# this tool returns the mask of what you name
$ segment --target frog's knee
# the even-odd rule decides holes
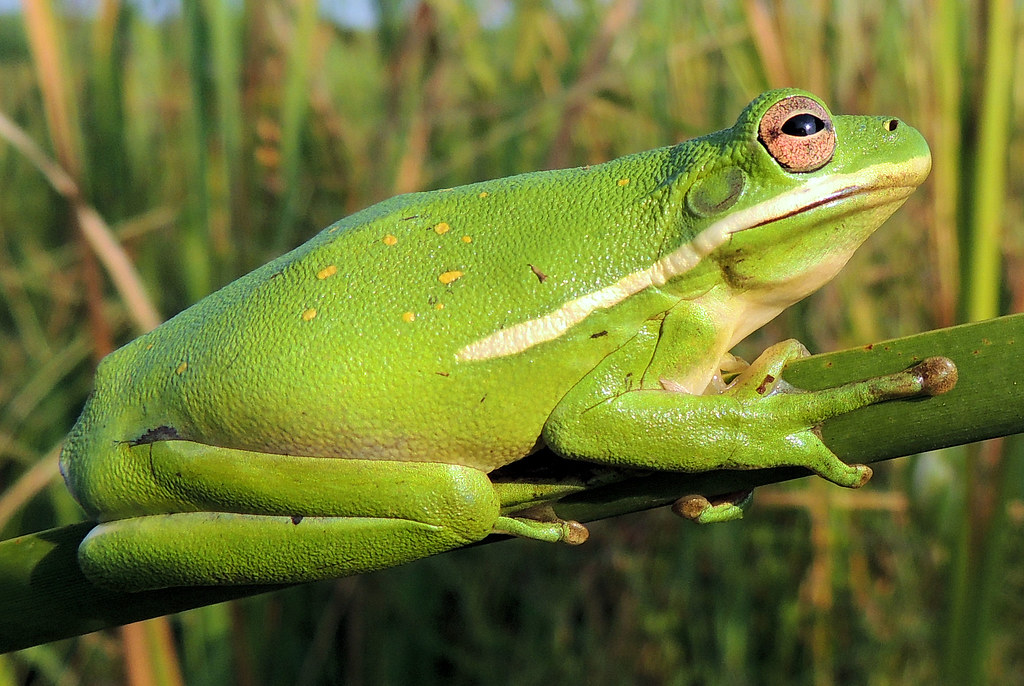
[[[481,540],[491,531],[500,514],[500,500],[488,476],[478,469],[456,465],[446,465],[435,495],[437,499],[432,508],[431,522],[444,527],[467,543]]]

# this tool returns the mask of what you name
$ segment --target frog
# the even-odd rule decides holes
[[[91,392],[61,451],[60,465],[67,487],[96,524],[78,547],[78,561],[85,576],[99,586],[131,592],[174,587],[295,584],[380,570],[503,535],[577,545],[589,536],[585,524],[558,518],[552,505],[593,482],[496,477],[543,454],[612,475],[802,467],[842,487],[859,488],[873,473],[868,465],[843,463],[821,440],[821,422],[874,403],[925,392],[905,377],[883,377],[810,393],[779,381],[786,363],[809,353],[794,339],[775,344],[749,365],[730,352],[747,336],[831,280],[859,247],[927,177],[932,162],[921,133],[895,117],[834,115],[819,97],[800,89],[778,89],[755,97],[729,129],[590,166],[542,171],[394,197],[343,218],[291,251],[234,281],[101,360]],[[703,523],[740,518],[750,499],[746,494],[680,494],[686,516]]]

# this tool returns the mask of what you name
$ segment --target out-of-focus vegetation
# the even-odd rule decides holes
[[[352,211],[399,192],[448,186],[536,169],[596,162],[729,126],[750,98],[771,86],[798,85],[822,95],[836,112],[894,114],[923,130],[934,151],[933,177],[861,251],[835,282],[755,335],[742,351],[748,355],[787,335],[824,351],[1023,308],[1024,298],[1022,207],[1024,93],[1016,68],[1024,56],[1022,16],[1013,2],[832,2],[579,0],[368,2],[370,22],[356,26],[328,19],[311,1],[167,3],[168,13],[146,16],[158,3],[26,1],[22,12],[0,16],[0,498],[0,532],[4,538],[82,519],[56,472],[56,452],[89,389],[95,361],[112,348]],[[867,490],[851,494],[816,480],[764,490],[745,523],[700,528],[658,511],[600,523],[580,549],[520,540],[460,551],[381,573],[310,586],[0,657],[0,683],[377,684],[481,683],[817,684],[1024,683],[1024,510],[1020,443],[1009,442],[903,460],[879,471]]]

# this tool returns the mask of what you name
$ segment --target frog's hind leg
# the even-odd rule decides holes
[[[499,518],[500,502],[487,476],[474,468],[439,463],[281,456],[213,447],[184,441],[164,441],[132,447],[133,451],[147,451],[155,477],[173,502],[165,510],[196,509],[123,518],[99,524],[80,545],[79,560],[87,577],[105,586],[132,591],[176,586],[298,583],[366,572],[404,563],[481,540],[491,532]]]

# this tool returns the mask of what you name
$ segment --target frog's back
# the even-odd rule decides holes
[[[230,447],[289,454],[457,462],[490,470],[533,450],[545,418],[563,393],[635,329],[648,312],[579,331],[519,353],[481,361],[460,361],[458,351],[502,328],[540,316],[652,262],[661,244],[633,228],[658,210],[651,188],[640,187],[638,169],[615,167],[617,162],[592,168],[530,174],[443,191],[398,196],[338,222],[298,248],[234,282],[107,358],[97,376],[97,396],[117,396],[124,440],[169,436]],[[597,243],[603,239],[617,246],[615,260]]]

